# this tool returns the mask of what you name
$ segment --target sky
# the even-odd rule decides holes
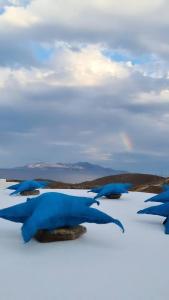
[[[67,162],[86,161],[121,170],[144,172],[152,172],[169,175],[169,61],[169,1],[165,0],[87,0],[83,1],[75,0],[62,1],[58,0],[0,0],[0,167],[11,167],[39,161],[54,162]]]

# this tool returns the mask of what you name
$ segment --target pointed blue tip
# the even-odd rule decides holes
[[[124,227],[120,221],[116,219],[113,219],[112,223],[114,223],[121,228],[121,229],[124,234],[125,230]]]
[[[15,191],[9,194],[12,195],[10,196],[15,195],[18,193]]]

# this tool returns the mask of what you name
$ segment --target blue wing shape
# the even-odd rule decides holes
[[[143,202],[158,202],[165,203],[169,202],[169,190],[168,190],[166,191],[165,191],[148,199]]]

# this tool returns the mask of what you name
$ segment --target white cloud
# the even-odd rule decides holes
[[[89,46],[81,49],[80,51],[76,52],[68,48],[62,48],[61,52],[56,52],[55,56],[49,63],[48,67],[42,68],[41,69],[35,68],[25,69],[27,68],[21,68],[13,70],[9,68],[1,68],[0,72],[2,75],[0,81],[0,87],[3,88],[7,82],[13,79],[17,81],[20,85],[25,86],[28,84],[33,84],[44,83],[48,85],[57,86],[92,86],[103,85],[109,80],[114,80],[127,78],[129,76],[131,68],[126,64],[119,63],[112,61],[108,58],[103,55],[99,46]]]
[[[136,102],[139,103],[148,104],[152,103],[153,104],[157,103],[158,104],[169,103],[169,90],[167,89],[162,90],[164,89],[160,90],[159,92],[151,91],[147,93],[143,92],[145,93],[140,93],[140,95],[138,97]]]
[[[5,11],[0,17],[0,21],[1,31],[3,26],[4,29],[9,27],[7,26],[12,26],[24,28],[29,27],[34,24],[35,24],[40,21],[40,20],[39,16],[33,15],[27,8],[21,7],[16,7],[11,6],[7,7],[6,7]]]

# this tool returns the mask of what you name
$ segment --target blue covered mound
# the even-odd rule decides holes
[[[164,224],[165,228],[165,233],[168,234],[169,234],[169,203],[164,203],[166,204],[157,205],[159,206],[154,206],[147,208],[144,209],[137,212],[139,214],[148,214],[161,216],[166,218],[163,224]]]
[[[165,184],[162,186],[163,190],[164,191],[169,191],[169,184]]]
[[[128,189],[132,186],[131,184],[115,183],[111,183],[113,184],[108,184],[102,187],[101,191],[99,192],[98,193],[96,197],[94,198],[96,199],[100,197],[105,196],[105,197],[113,194],[117,194],[128,193]]]
[[[165,203],[169,202],[169,190],[167,190],[163,192],[150,198],[144,201],[147,202],[158,202]]]
[[[71,196],[59,193],[52,193],[45,193],[35,198],[28,199],[25,203],[20,204],[0,210],[0,217],[14,222],[18,222],[23,223],[22,230],[22,235],[25,242],[28,242],[35,235],[37,231],[41,229],[52,230],[56,228],[67,227],[71,227],[76,226],[85,222],[91,223],[104,224],[109,223],[113,223],[117,225],[124,231],[123,226],[119,220],[115,219],[108,215],[94,208],[89,207],[98,201],[90,198]]]
[[[132,184],[130,183],[111,183],[109,184],[108,184],[101,186],[93,188],[90,190],[88,191],[91,192],[96,193],[100,193],[101,192],[103,188],[108,187],[113,185],[116,186],[118,185],[119,186],[123,185],[121,186],[126,187],[127,190],[131,188],[132,186]]]
[[[47,182],[42,182],[31,180],[27,180],[29,181],[25,181],[15,185],[13,185],[7,188],[9,189],[13,189],[16,190],[9,195],[12,195],[16,194],[26,191],[32,191],[39,188],[44,188],[47,184]]]

